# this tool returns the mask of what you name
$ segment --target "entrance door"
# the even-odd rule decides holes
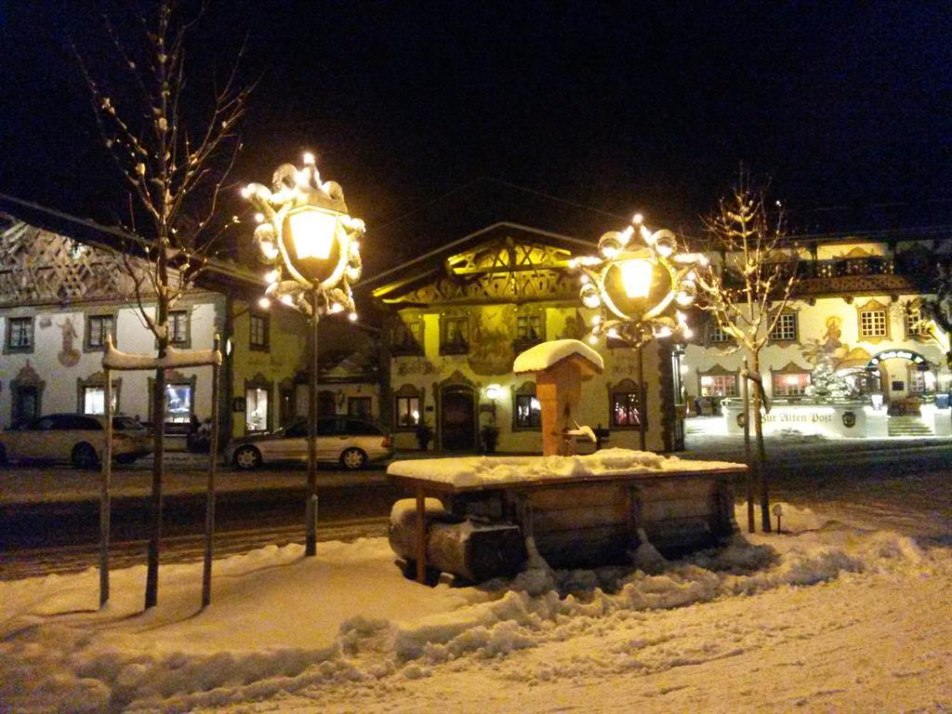
[[[441,400],[440,436],[442,448],[451,451],[470,451],[475,450],[475,421],[474,394],[472,388],[465,386],[453,386],[442,389]]]

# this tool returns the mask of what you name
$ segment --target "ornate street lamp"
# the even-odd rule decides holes
[[[592,342],[603,336],[619,339],[637,348],[654,338],[671,337],[689,338],[691,334],[685,314],[676,307],[689,307],[694,301],[696,293],[696,266],[707,264],[706,256],[694,253],[678,253],[676,237],[670,230],[664,229],[653,232],[645,226],[641,215],[637,213],[625,231],[609,231],[599,239],[597,256],[576,258],[573,263],[582,273],[581,301],[585,307],[600,310],[592,325]]]
[[[346,312],[352,321],[357,318],[350,285],[360,278],[361,264],[358,240],[365,232],[364,221],[349,216],[340,185],[335,182],[321,182],[313,154],[305,154],[303,169],[285,163],[274,172],[271,190],[259,183],[249,184],[241,193],[258,211],[255,217],[258,224],[254,236],[262,262],[275,267],[268,275],[269,284],[264,295],[297,309],[307,316],[311,325],[308,426],[309,433],[306,513],[307,523],[305,555],[316,555],[316,516],[317,512],[316,465],[318,352],[318,323],[322,315]]]
[[[598,255],[573,259],[572,265],[582,272],[580,298],[585,307],[598,311],[592,322],[590,341],[596,343],[602,336],[622,341],[638,350],[639,409],[643,411],[644,397],[642,346],[652,339],[670,337],[686,339],[691,336],[685,313],[680,310],[693,304],[697,289],[696,268],[707,263],[706,257],[696,253],[678,253],[675,233],[665,229],[652,231],[645,226],[641,215],[636,213],[626,230],[603,233],[598,243]],[[639,420],[641,448],[645,449],[644,417],[641,413]]]

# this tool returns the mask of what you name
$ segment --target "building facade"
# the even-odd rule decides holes
[[[91,237],[88,225],[66,221],[60,230],[49,230],[0,213],[0,421],[4,429],[50,412],[104,413],[105,386],[102,359],[108,335],[121,352],[155,355],[155,337],[144,325],[122,257],[112,247]],[[265,283],[256,274],[231,263],[215,262],[174,307],[168,319],[173,346],[180,349],[211,349],[218,334],[224,355],[220,395],[222,439],[280,427],[307,414],[308,328],[303,316],[290,309],[265,310],[257,305]],[[329,320],[321,324],[319,394],[321,413],[378,414],[380,402],[374,348],[368,335]],[[185,434],[191,423],[211,418],[212,374],[210,366],[167,371],[166,425],[172,436]],[[115,411],[150,420],[153,373],[132,370],[112,373]],[[82,240],[68,236],[70,226],[83,235]]]
[[[463,452],[493,450],[512,453],[541,453],[540,411],[533,380],[513,375],[514,357],[535,344],[552,339],[585,339],[592,316],[579,302],[579,276],[568,265],[573,256],[594,254],[595,243],[511,223],[497,223],[472,233],[428,255],[396,267],[374,279],[373,297],[386,307],[384,339],[388,378],[382,393],[382,407],[393,426],[397,448],[417,449],[419,432],[432,432],[431,448]],[[665,451],[681,448],[683,441],[679,354],[671,345],[657,340],[638,351],[621,344],[596,346],[605,360],[604,372],[586,382],[578,414],[567,415],[566,426],[587,425],[603,436],[604,445]]]
[[[899,434],[900,417],[915,417],[923,422],[917,433],[945,433],[944,422],[949,419],[948,398],[952,379],[946,357],[950,338],[922,314],[922,300],[930,295],[936,259],[950,254],[950,241],[941,237],[894,237],[873,240],[862,237],[811,237],[800,240],[798,267],[799,280],[792,298],[760,356],[761,376],[768,399],[775,405],[808,405],[851,402],[879,409],[893,420],[888,433]],[[733,349],[733,341],[708,320],[698,332],[698,341],[687,346],[684,360],[688,368],[685,378],[689,406],[704,414],[719,413],[722,400],[739,400],[744,353]],[[800,431],[812,431],[810,422],[789,423]]]

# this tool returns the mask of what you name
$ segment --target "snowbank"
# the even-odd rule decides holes
[[[923,550],[909,539],[892,533],[859,531],[785,504],[784,535],[737,537],[729,547],[669,563],[644,545],[635,556],[637,567],[553,572],[536,556],[519,576],[474,588],[424,587],[401,577],[385,539],[320,544],[317,558],[303,558],[301,546],[271,547],[215,563],[213,606],[199,609],[201,564],[164,566],[158,608],[140,613],[144,567],[113,573],[113,600],[105,611],[95,611],[97,572],[0,583],[0,700],[5,711],[433,711],[551,711],[555,709],[667,711],[939,709],[952,704],[949,680],[952,652],[952,553],[947,549]]]

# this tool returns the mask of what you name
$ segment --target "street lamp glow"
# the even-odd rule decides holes
[[[311,329],[308,389],[308,459],[305,556],[316,555],[317,502],[316,471],[318,348],[318,323],[322,315],[348,311],[352,320],[356,319],[351,284],[359,279],[362,267],[358,243],[365,230],[363,221],[348,216],[341,187],[334,182],[322,182],[312,153],[305,153],[303,169],[284,163],[273,173],[271,189],[259,184],[250,184],[241,194],[257,208],[255,238],[263,262],[277,267],[265,294],[303,312],[309,320]]]
[[[296,257],[300,260],[312,259],[327,260],[331,255],[339,223],[339,214],[306,206],[290,212],[286,219],[285,231],[295,247]]]
[[[694,303],[696,292],[696,269],[704,257],[695,253],[678,253],[676,235],[668,229],[653,231],[645,224],[641,214],[636,214],[626,230],[605,232],[598,241],[597,256],[578,257],[572,265],[581,273],[580,299],[584,307],[598,311],[597,320],[592,321],[592,333],[620,339],[636,347],[656,337],[674,335],[685,337],[689,331],[685,317],[673,315],[675,306],[687,307]]]
[[[627,297],[631,299],[647,298],[650,292],[653,269],[652,264],[647,259],[631,258],[618,264],[622,277],[622,283]]]

